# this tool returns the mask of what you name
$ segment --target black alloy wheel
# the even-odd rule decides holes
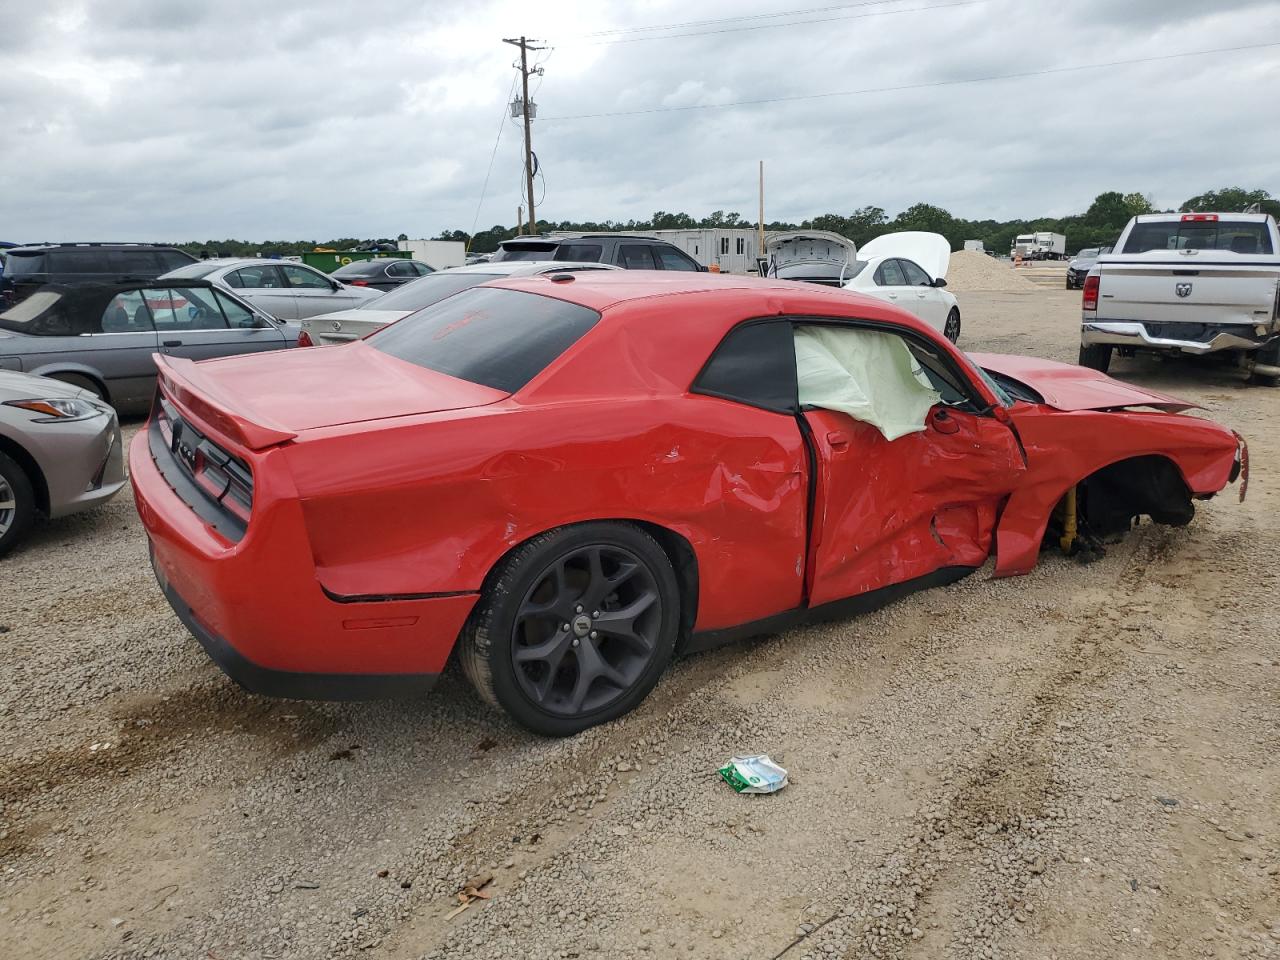
[[[638,528],[622,523],[595,523],[553,531],[531,540],[505,561],[464,629],[461,652],[463,668],[484,697],[507,710],[518,722],[542,734],[567,735],[628,712],[648,694],[672,655],[679,619],[679,589],[669,560],[654,539]]]
[[[960,334],[961,324],[960,315],[958,309],[953,307],[950,311],[946,319],[943,332],[945,337],[953,343],[956,343]]]

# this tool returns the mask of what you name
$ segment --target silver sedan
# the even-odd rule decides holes
[[[382,291],[343,283],[318,270],[299,263],[261,258],[246,259],[210,259],[187,265],[164,274],[162,279],[204,279],[224,288],[253,304],[258,309],[280,320],[300,320],[319,314],[350,309],[382,295]]]
[[[0,557],[17,544],[37,517],[58,518],[107,501],[123,487],[125,481],[121,435],[114,410],[90,392],[60,381],[7,371],[0,371]]]

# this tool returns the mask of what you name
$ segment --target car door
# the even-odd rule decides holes
[[[237,294],[247,300],[256,308],[276,318],[287,320],[298,318],[298,306],[293,292],[277,264],[263,263],[241,267],[227,274],[224,280]]]
[[[1022,448],[1007,419],[986,411],[989,400],[943,347],[903,331],[873,330],[846,323],[797,325],[796,348],[801,415],[811,437],[816,460],[814,512],[808,564],[808,594],[813,606],[932,576],[941,578],[982,565],[989,555],[998,511],[1026,469]],[[825,355],[804,342],[812,337],[835,344]],[[881,417],[913,420],[909,429],[883,421]]]
[[[87,367],[97,372],[106,386],[110,401],[117,406],[130,406],[146,402],[154,392],[156,372],[153,356],[157,349],[157,337],[141,290],[128,290],[116,294],[101,312],[75,320],[76,327],[82,331],[76,338],[67,338],[69,353]]]
[[[909,310],[914,306],[914,292],[907,283],[905,275],[897,259],[886,259],[878,265],[873,275],[873,282],[875,286],[874,295],[891,303]]]
[[[284,334],[268,321],[262,320],[232,298],[210,288],[173,286],[146,289],[144,293],[156,330],[161,352],[166,355],[199,360],[283,347],[287,344]]]
[[[362,302],[364,298],[351,293],[350,289],[320,272],[298,264],[287,263],[280,266],[294,295],[298,318],[302,319],[316,315],[348,309]]]
[[[914,293],[914,306],[908,307],[922,320],[937,330],[943,331],[949,307],[940,290],[934,287],[932,278],[917,264],[904,258],[899,257],[897,261]]]

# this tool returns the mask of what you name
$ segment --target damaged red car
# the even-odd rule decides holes
[[[955,581],[996,556],[996,576],[1027,572],[1044,544],[1094,545],[1145,515],[1165,525],[1189,522],[1195,500],[1215,495],[1246,469],[1244,442],[1229,429],[1183,413],[1189,405],[1076,366],[1018,357],[968,356],[901,309],[845,291],[724,275],[634,273],[558,275],[496,282],[465,291],[350,345],[198,362],[162,357],[153,416],[131,445],[131,474],[158,581],[180,618],[225,672],[253,692],[303,698],[368,698],[427,691],[454,651],[480,694],[532,730],[561,736],[618,716],[642,701],[674,654],[810,618],[842,616],[919,588]]]

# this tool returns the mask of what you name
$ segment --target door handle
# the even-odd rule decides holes
[[[898,294],[894,293],[888,293],[887,296],[891,299],[896,299],[898,298]]]
[[[959,431],[959,423],[944,409],[938,409],[931,416],[931,423],[933,427],[937,432],[948,435],[955,434]]]
[[[161,344],[165,347],[175,347],[182,346],[183,342],[180,340],[166,340]]]
[[[828,444],[832,450],[837,452],[847,450],[849,446],[849,438],[847,434],[839,431],[832,431],[827,434],[826,438]]]

